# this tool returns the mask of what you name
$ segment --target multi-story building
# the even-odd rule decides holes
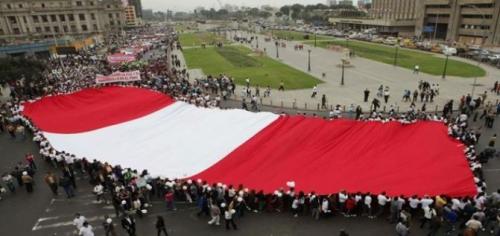
[[[421,4],[416,26],[416,35],[425,38],[439,40],[445,40],[449,42],[458,42],[466,44],[485,45],[500,45],[500,0],[423,0]]]
[[[121,29],[125,23],[125,19],[124,12],[121,0],[2,0],[0,3],[0,39],[28,39],[53,38],[65,35],[78,36],[97,34],[108,31]]]
[[[339,0],[338,3],[338,5],[346,5],[353,6],[353,0]]]
[[[338,28],[347,29],[359,30],[371,28],[376,28],[378,32],[385,34],[404,36],[413,36],[415,32],[415,24],[417,16],[417,11],[418,3],[424,0],[373,0],[370,8],[368,11],[368,17],[360,18],[331,18],[330,22],[334,23]]]
[[[130,6],[134,6],[136,14],[137,19],[138,18],[142,18],[143,17],[142,10],[142,5],[141,0],[128,0],[128,5]]]
[[[132,27],[138,26],[139,24],[139,18],[137,17],[137,13],[135,7],[131,5],[129,5],[125,7],[125,15],[126,25]]]
[[[327,6],[332,6],[337,5],[337,0],[327,0]]]

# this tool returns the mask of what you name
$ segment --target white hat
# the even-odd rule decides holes
[[[107,218],[106,221],[109,225],[110,224],[112,223],[112,219],[111,218]]]
[[[185,186],[182,186],[183,191],[184,190],[187,190],[187,186],[183,185]]]
[[[124,200],[122,200],[121,204],[124,205],[126,205],[126,201]]]
[[[223,190],[224,189],[227,189],[227,185],[223,184],[225,185],[222,185]]]
[[[219,205],[223,208],[227,206],[226,205],[225,203],[221,203],[221,205]]]
[[[242,197],[238,197],[237,200],[238,202],[242,202],[243,200],[243,198]]]
[[[148,213],[147,209],[143,209],[140,211],[144,214],[147,214]]]
[[[23,171],[22,174],[23,175],[28,175],[28,172],[27,171]]]
[[[213,189],[211,187],[207,187],[207,191],[211,191]]]
[[[293,188],[295,187],[295,182],[293,181],[288,181],[287,184],[288,187]]]
[[[220,183],[217,183],[217,187],[222,187],[223,186],[222,183],[218,182]]]
[[[278,195],[279,191],[277,189],[275,192],[274,190],[274,195]]]
[[[243,196],[244,194],[244,192],[245,191],[241,190],[238,192],[239,196]]]
[[[198,184],[199,183],[202,183],[202,180],[201,179],[197,179]]]
[[[148,190],[151,190],[152,188],[153,187],[149,184],[147,184],[146,187]]]
[[[192,180],[190,179],[188,179],[187,182],[188,184],[192,184]]]

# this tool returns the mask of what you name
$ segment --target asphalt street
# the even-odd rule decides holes
[[[333,235],[337,235],[340,229],[345,229],[352,235],[361,236],[384,235],[395,235],[394,226],[382,219],[370,220],[364,217],[348,218],[337,216],[317,221],[308,216],[293,218],[291,213],[249,213],[243,218],[236,221],[239,227],[238,231],[227,232],[222,226],[217,227],[207,225],[208,217],[196,217],[197,210],[194,204],[178,203],[176,212],[167,212],[161,199],[154,199],[153,206],[147,216],[141,219],[137,219],[137,231],[139,236],[146,235],[155,235],[154,222],[157,215],[164,216],[170,235]],[[75,228],[72,224],[72,219],[77,211],[86,217],[91,225],[96,229],[96,235],[104,235],[102,225],[105,215],[115,215],[112,206],[93,202],[94,196],[91,192],[92,188],[86,179],[80,176],[77,182],[77,189],[76,198],[66,199],[61,191],[59,196],[53,196],[49,188],[43,181],[44,174],[50,170],[60,175],[60,170],[54,170],[49,164],[37,159],[38,170],[35,176],[36,185],[34,193],[30,194],[26,193],[25,189],[19,188],[15,194],[6,193],[0,204],[0,236],[23,235],[48,236],[53,235],[74,235]],[[0,174],[9,171],[18,161],[22,161],[25,153],[32,152],[38,157],[38,151],[36,146],[29,138],[23,141],[19,140],[11,140],[5,133],[0,135]],[[489,191],[493,191],[500,187],[500,159],[491,160],[484,168]],[[482,130],[480,150],[495,131],[499,130],[497,123],[494,130]],[[411,227],[412,235],[425,235],[425,233],[417,227]],[[113,219],[117,227],[118,235],[126,235],[119,225],[119,219]],[[449,177],[454,177],[452,172]],[[273,111],[272,107],[267,109]]]

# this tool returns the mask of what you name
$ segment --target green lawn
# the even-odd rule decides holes
[[[414,69],[415,65],[419,65],[421,73],[422,72],[433,75],[442,75],[446,59],[438,57],[432,53],[420,52],[403,48],[399,48],[397,63],[398,66],[410,69]],[[388,64],[394,64],[395,51],[395,47],[388,46],[365,42],[349,40],[348,45],[351,50],[354,50],[355,55]],[[468,78],[485,76],[486,72],[480,67],[467,63],[451,59],[448,60],[447,75]],[[346,46],[346,40],[333,40],[329,41],[321,41],[317,43],[319,47],[327,48],[332,45]],[[314,42],[307,41],[306,44],[314,44]]]
[[[268,35],[272,35],[279,38],[284,39],[295,41],[301,41],[314,40],[314,35],[315,34],[292,31],[282,30],[275,30],[271,31],[266,31],[262,32],[263,34]],[[333,37],[321,35],[317,35],[316,38],[318,40],[329,40],[333,39]],[[304,38],[307,34],[309,37],[309,39]]]
[[[187,47],[196,46],[200,46],[201,44],[212,45],[217,44],[215,43],[223,41],[221,42],[227,43],[227,41],[224,36],[220,36],[213,33],[207,32],[196,32],[192,33],[184,33],[179,35],[179,39],[182,46]]]
[[[204,49],[200,48],[193,48],[184,50],[184,56],[189,68],[201,68],[205,74],[217,76],[222,73],[232,77],[237,84],[245,84],[245,79],[250,78],[251,82],[251,86],[256,86],[265,87],[269,85],[273,88],[278,88],[282,79],[286,89],[296,89],[311,88],[322,81],[314,77],[266,56],[261,56],[253,54],[251,50],[242,46],[227,46],[222,48],[217,48],[213,47]]]

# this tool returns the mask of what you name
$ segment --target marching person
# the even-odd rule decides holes
[[[93,228],[88,222],[84,222],[82,226],[79,231],[79,235],[84,236],[94,236]]]
[[[112,221],[112,218],[107,215],[105,217],[105,221],[103,222],[103,226],[105,231],[105,235],[108,236],[116,236],[116,232],[115,227]]]
[[[157,220],[156,221],[155,226],[157,230],[157,235],[159,236],[163,233],[166,235],[164,236],[168,236],[168,235],[165,224],[164,219],[162,216],[157,216]]]
[[[33,191],[33,178],[30,176],[29,176],[27,171],[23,171],[25,172],[22,172],[22,182],[24,186],[25,184],[26,190],[28,193],[32,193]]]
[[[136,225],[135,220],[130,214],[127,214],[122,218],[121,222],[122,228],[126,230],[129,236],[135,236],[136,234]]]
[[[54,195],[58,195],[58,185],[57,178],[52,172],[48,171],[44,179],[46,183],[50,188],[53,194]]]

